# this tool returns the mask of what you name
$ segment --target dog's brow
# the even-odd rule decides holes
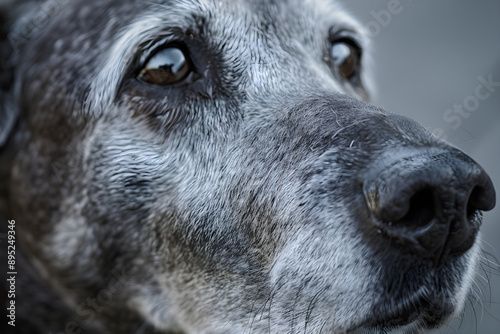
[[[116,41],[110,49],[108,56],[102,66],[97,72],[98,74],[91,84],[91,88],[85,102],[86,109],[94,114],[101,115],[101,111],[106,109],[113,99],[116,94],[119,82],[126,65],[134,51],[141,42],[153,34],[161,25],[161,19],[154,16],[150,16],[137,21],[128,26],[116,39]]]
[[[97,75],[92,81],[89,92],[84,102],[86,112],[96,116],[101,114],[103,110],[108,109],[116,96],[123,75],[134,56],[142,44],[148,41],[152,41],[161,35],[165,36],[169,34],[168,29],[173,27],[167,25],[164,17],[158,15],[150,14],[141,17],[123,29],[116,35],[115,40],[106,55],[101,67],[96,71]],[[181,30],[196,29],[195,22],[203,18],[195,14],[189,15],[184,12],[177,12],[171,10],[168,14],[170,20],[176,22],[175,30]]]

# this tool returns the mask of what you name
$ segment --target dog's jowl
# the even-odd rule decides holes
[[[11,2],[2,14],[0,141],[1,151],[1,208],[4,218],[16,220],[16,329],[25,333],[418,333],[445,325],[463,308],[478,261],[481,211],[492,209],[496,201],[493,185],[481,167],[464,153],[439,140],[414,121],[369,104],[366,60],[369,52],[364,30],[333,1],[169,0],[50,0]]]

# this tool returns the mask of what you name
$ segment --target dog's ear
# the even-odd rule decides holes
[[[11,36],[12,38],[10,27],[14,20],[13,15],[16,11],[14,7],[15,1],[8,1],[0,3],[0,153],[2,148],[6,143],[15,125],[17,117],[17,109],[12,107],[11,103],[9,101],[11,98],[11,92],[14,81],[14,73],[16,52],[14,46],[11,41]]]

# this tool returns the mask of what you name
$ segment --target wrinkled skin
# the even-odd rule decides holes
[[[466,253],[450,258],[440,267],[416,256],[388,249],[386,241],[370,223],[360,180],[374,159],[393,148],[410,147],[452,150],[414,122],[360,101],[366,99],[366,48],[364,52],[358,82],[346,82],[333,71],[329,59],[329,31],[348,29],[362,47],[366,45],[361,30],[337,5],[314,1],[222,1],[200,0],[170,1],[61,1],[51,13],[50,22],[43,24],[15,56],[15,80],[2,99],[3,113],[20,118],[8,141],[9,159],[4,168],[8,177],[4,201],[7,218],[16,220],[18,242],[26,273],[19,283],[26,295],[17,298],[19,322],[31,322],[43,332],[64,332],[77,326],[86,332],[119,333],[149,332],[174,333],[340,333],[383,332],[402,308],[415,312],[412,318],[397,324],[399,332],[416,333],[445,323],[453,314],[460,312],[471,283],[479,248],[478,241]],[[147,42],[165,36],[186,44],[199,78],[186,85],[159,86],[137,80],[138,61]]]

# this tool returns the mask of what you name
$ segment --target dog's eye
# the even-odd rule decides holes
[[[341,77],[348,80],[354,77],[357,73],[359,65],[360,59],[360,52],[359,48],[355,45],[351,43],[344,41],[337,41],[332,44],[331,51],[331,56],[335,67]]]
[[[192,70],[191,64],[186,54],[181,49],[174,47],[169,47],[161,50],[154,54],[147,62],[139,74],[139,78],[148,83],[159,85],[168,85],[180,82],[188,76]]]

